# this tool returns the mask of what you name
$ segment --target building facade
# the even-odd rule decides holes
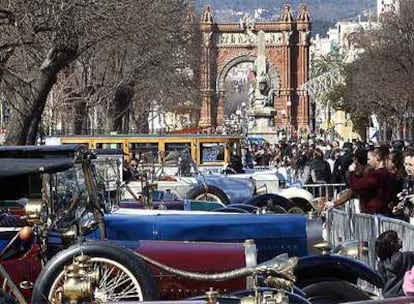
[[[380,20],[382,15],[390,13],[395,14],[393,13],[398,13],[399,9],[399,4],[400,0],[377,0],[377,14],[378,20]]]

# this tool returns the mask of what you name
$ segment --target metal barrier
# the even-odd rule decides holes
[[[369,250],[367,255],[361,255],[360,259],[375,268],[376,263],[375,244],[376,239],[379,234],[378,224],[379,217],[361,213],[359,214],[353,214],[351,218],[351,228],[353,232],[354,237],[361,242],[361,246],[362,246]]]
[[[328,212],[326,219],[326,232],[328,241],[335,245],[344,241],[353,239],[353,236],[351,228],[350,214],[347,212],[339,210],[335,210],[335,212]]]
[[[332,209],[327,212],[326,223],[326,237],[328,241],[335,245],[345,241],[354,240],[360,241],[362,246],[368,250],[368,255],[361,255],[358,259],[365,262],[375,269],[376,265],[375,242],[378,235],[388,230],[395,230],[398,234],[403,244],[403,250],[414,251],[414,225],[397,219],[376,215],[357,213],[348,205],[342,210],[336,209]]]
[[[336,184],[320,183],[314,184],[305,184],[301,187],[306,190],[310,192],[315,198],[318,197],[325,197],[330,200],[333,199],[337,198],[340,193],[345,189],[346,189],[346,185],[344,184]]]

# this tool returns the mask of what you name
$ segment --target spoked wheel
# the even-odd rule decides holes
[[[289,209],[288,208],[287,213],[296,214],[305,214],[305,212],[302,208],[298,207],[293,207]]]
[[[229,204],[229,199],[225,193],[224,192],[224,191],[217,187],[212,185],[207,185],[206,187],[200,186],[198,186],[192,189],[187,193],[186,197],[190,199],[199,200],[210,201],[214,201],[222,203],[226,205]]]
[[[131,272],[121,264],[113,260],[105,258],[95,257],[91,257],[90,261],[92,264],[92,269],[97,270],[100,274],[101,279],[97,282],[96,287],[93,293],[93,299],[97,302],[117,302],[121,300],[130,299],[137,301],[143,300],[143,293],[140,284]],[[65,282],[64,272],[61,272],[59,276],[53,281],[48,298],[50,301],[55,299],[59,289],[61,289]]]
[[[32,303],[43,303],[47,301],[51,303],[69,303],[70,297],[78,297],[82,296],[82,302],[95,302],[93,303],[128,301],[147,301],[154,300],[158,298],[157,286],[153,278],[146,265],[132,252],[125,248],[111,244],[104,244],[96,242],[92,242],[81,245],[77,245],[61,252],[51,259],[41,273],[38,278],[35,285],[32,299]],[[71,279],[77,282],[73,278],[76,274],[68,273],[68,269],[73,269],[73,260],[80,256],[88,256],[89,268],[92,274],[91,277],[97,276],[96,282],[91,285],[92,289],[89,294],[82,294],[88,288],[83,288],[82,282],[89,282],[83,278],[78,283],[79,289],[73,287],[78,285],[68,283]],[[66,292],[68,288],[74,288],[70,293]]]
[[[209,201],[216,202],[221,202],[221,199],[216,194],[212,193],[204,193],[200,194],[193,199],[198,200]]]

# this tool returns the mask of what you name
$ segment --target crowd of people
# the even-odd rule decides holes
[[[407,215],[403,213],[403,209],[399,203],[401,193],[405,191],[409,193],[413,191],[412,177],[414,173],[414,147],[398,141],[392,143],[368,144],[356,141],[346,142],[341,145],[337,140],[329,143],[322,141],[311,141],[304,143],[292,143],[284,142],[272,145],[266,143],[262,146],[250,145],[245,153],[249,156],[243,158],[245,167],[262,166],[275,166],[284,174],[286,179],[303,184],[341,184],[346,185],[341,190],[346,189],[341,195],[333,200],[325,202],[325,208],[333,208],[343,204],[352,198],[359,198],[361,211],[370,214],[380,214],[404,219]]]
[[[401,141],[391,143],[371,144],[365,144],[358,142],[346,143],[340,148],[338,142],[327,144],[323,142],[302,144],[295,144],[288,145],[284,143],[277,145],[257,148],[253,146],[249,148],[254,164],[261,165],[273,165],[279,168],[287,167],[291,170],[292,178],[300,181],[305,184],[314,183],[344,183],[346,188],[341,195],[333,200],[323,201],[323,208],[328,209],[338,207],[353,198],[358,198],[361,212],[371,214],[377,214],[397,218],[408,221],[412,214],[406,213],[407,210],[401,202],[402,195],[413,194],[414,158],[414,147]],[[395,297],[407,295],[414,296],[414,251],[402,251],[402,243],[396,231],[388,230],[379,235],[375,244],[375,250],[378,260],[378,271],[384,281],[382,292],[385,298]]]
[[[342,174],[341,167],[334,164],[340,155],[345,162],[343,166],[349,166],[352,162],[352,155],[353,143],[345,143],[341,149],[338,141],[327,143],[323,141],[316,142],[310,141],[309,142],[299,143],[282,142],[277,144],[270,144],[266,143],[260,146],[253,144],[248,146],[246,153],[247,157],[243,158],[245,163],[245,167],[262,166],[271,166],[279,168],[289,168],[290,178],[305,184],[320,182],[329,183],[344,183],[346,178]]]

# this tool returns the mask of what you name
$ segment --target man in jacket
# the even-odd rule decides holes
[[[347,180],[349,175],[349,167],[353,162],[353,156],[352,143],[348,142],[343,143],[342,151],[343,149],[343,154],[336,159],[334,165],[332,177],[332,182],[341,184],[343,183],[347,184]],[[342,190],[344,189],[339,189]]]

